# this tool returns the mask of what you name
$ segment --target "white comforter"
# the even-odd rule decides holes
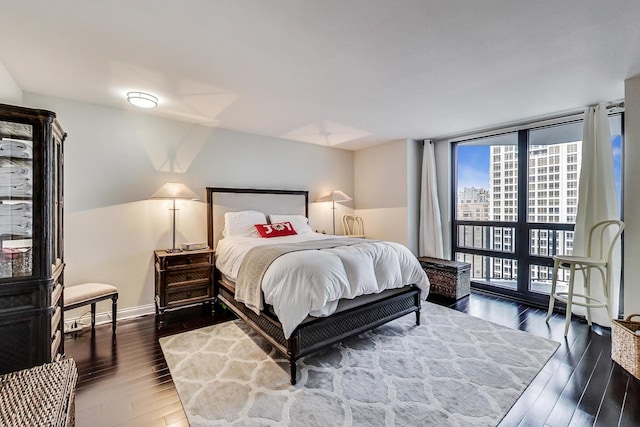
[[[265,303],[271,304],[283,327],[285,337],[289,337],[293,331],[308,315],[317,316],[328,316],[336,310],[339,298],[354,298],[360,295],[378,293],[386,289],[398,288],[410,284],[416,284],[422,291],[421,296],[426,299],[429,289],[429,281],[415,256],[405,246],[391,242],[363,240],[360,244],[328,249],[287,253],[274,261],[265,273],[262,284]],[[228,278],[235,281],[244,255],[253,247],[260,245],[297,242],[337,237],[316,233],[305,233],[297,235],[274,238],[228,237],[220,240],[216,249],[216,266]]]

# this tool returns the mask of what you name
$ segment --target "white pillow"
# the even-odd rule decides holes
[[[254,225],[257,224],[267,224],[265,213],[254,211],[239,211],[237,212],[226,212],[224,216],[225,220],[225,226],[222,233],[223,237],[237,236],[260,237]]]
[[[270,214],[269,217],[271,223],[290,222],[293,226],[297,233],[300,234],[309,232],[313,232],[309,224],[308,218],[303,215],[282,215]]]

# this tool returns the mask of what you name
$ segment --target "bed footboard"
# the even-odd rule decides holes
[[[297,379],[296,361],[302,357],[352,336],[376,327],[412,312],[416,312],[416,324],[420,325],[420,289],[416,286],[412,285],[406,287],[404,291],[380,298],[362,305],[324,317],[307,321],[298,326],[289,339],[285,339],[280,323],[268,314],[258,315],[249,309],[245,305],[234,300],[232,292],[222,286],[217,287],[219,300],[224,303],[250,326],[264,337],[282,354],[288,359],[290,366],[291,384],[295,384]]]

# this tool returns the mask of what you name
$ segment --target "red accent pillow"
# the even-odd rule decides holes
[[[279,222],[281,223],[265,224],[255,224],[256,229],[261,236],[267,238],[274,237],[278,237],[292,235],[296,235],[297,233],[290,222]]]

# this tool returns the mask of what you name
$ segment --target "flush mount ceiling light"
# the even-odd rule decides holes
[[[136,106],[143,108],[155,108],[158,103],[158,98],[148,93],[140,92],[134,91],[136,92],[127,92],[127,98],[128,102]]]

